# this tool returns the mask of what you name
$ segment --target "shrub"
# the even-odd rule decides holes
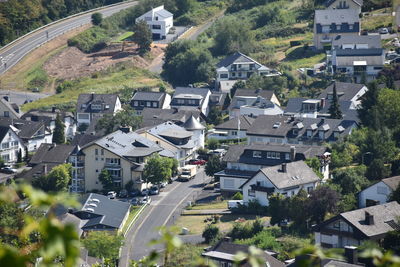
[[[209,224],[211,225],[207,225],[202,234],[202,236],[205,240],[206,243],[210,243],[215,240],[219,237],[219,228],[217,226],[213,225]]]
[[[246,214],[263,215],[267,215],[267,207],[262,206],[259,202],[255,200],[256,201],[250,201],[246,204],[238,204],[238,207],[236,208],[232,208],[232,213],[241,214]]]
[[[232,199],[235,200],[243,200],[243,194],[242,196],[241,192],[237,192],[237,194],[236,192]]]
[[[235,223],[229,235],[233,240],[240,239],[250,238],[251,237],[262,231],[264,227],[263,228],[262,221],[258,218],[252,223],[249,222],[245,223]]]

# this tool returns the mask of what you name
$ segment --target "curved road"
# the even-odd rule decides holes
[[[90,12],[55,23],[43,29],[33,33],[4,49],[0,50],[0,75],[8,70],[17,63],[27,54],[39,46],[56,37],[63,34],[68,31],[82,26],[91,22],[91,16],[92,12]],[[131,2],[123,3],[102,9],[93,11],[102,13],[104,17],[107,17],[122,10],[137,4],[137,2]]]

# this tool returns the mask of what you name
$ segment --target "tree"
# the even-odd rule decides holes
[[[241,192],[238,192],[234,194],[232,198],[234,200],[243,200],[243,194],[242,196]]]
[[[217,226],[210,224],[208,225],[207,225],[202,234],[202,236],[205,240],[205,242],[209,244],[210,243],[217,239],[219,236],[219,229]]]
[[[214,155],[210,157],[206,164],[205,169],[205,173],[209,176],[214,176],[214,174],[218,172],[223,170],[226,166],[224,162],[222,162],[219,156],[216,156]]]
[[[301,189],[296,195],[291,197],[289,203],[288,207],[289,211],[289,216],[294,222],[297,228],[301,229],[305,229],[307,226],[307,220],[309,219],[309,215],[307,206],[309,201],[307,192],[303,189]],[[301,211],[303,212],[298,212]]]
[[[329,110],[330,118],[335,119],[342,119],[342,112],[341,112],[338,98],[336,86],[336,82],[334,82],[333,85],[333,95],[330,107],[329,106]]]
[[[268,207],[271,218],[271,222],[270,220],[271,225],[275,225],[276,224],[280,225],[283,220],[288,219],[289,211],[289,207],[288,203],[289,201],[286,197],[281,194],[277,193],[279,194],[274,193],[274,194],[268,197],[269,203]]]
[[[111,232],[105,231],[90,231],[87,237],[82,240],[84,247],[87,249],[90,256],[99,258],[118,259],[119,255],[119,250],[123,243],[124,237]]]
[[[114,190],[115,187],[114,184],[112,177],[108,170],[104,169],[103,169],[99,175],[98,180],[102,183],[103,189],[107,191],[111,191]]]
[[[400,205],[400,184],[399,184],[396,189],[392,192],[389,198],[390,201],[397,201]]]
[[[65,126],[59,114],[58,113],[55,122],[55,129],[54,129],[52,142],[57,144],[61,144],[65,143]]]
[[[32,185],[37,188],[39,188],[46,192],[60,192],[68,190],[68,185],[71,179],[71,164],[63,164],[55,167],[46,175],[37,178],[32,181]]]
[[[147,21],[141,20],[134,25],[133,30],[134,34],[132,38],[133,40],[139,47],[138,51],[140,55],[144,55],[145,54],[149,51],[151,50],[152,36],[151,30],[150,29],[146,22]]]
[[[391,231],[387,233],[386,234],[383,240],[383,247],[387,250],[392,250],[394,253],[399,254],[400,252],[400,231],[398,230],[394,230],[396,231]]]
[[[357,209],[357,200],[354,194],[348,194],[342,196],[338,204],[338,212],[342,213],[345,212]]]
[[[155,154],[148,159],[143,172],[143,176],[147,183],[148,182],[149,182],[153,184],[159,184],[166,181],[172,177],[173,172],[176,165],[174,159],[163,157],[157,154]]]
[[[324,220],[327,213],[334,213],[337,209],[338,202],[340,198],[340,194],[327,186],[319,186],[314,190],[310,193],[308,209],[310,213],[312,221],[317,222],[315,223],[320,223]]]
[[[213,150],[217,149],[219,144],[218,140],[216,139],[210,138],[212,139],[208,139],[207,144],[208,149]]]
[[[222,117],[221,110],[213,106],[210,110],[209,114],[208,115],[209,122],[214,125],[218,125],[224,122]]]
[[[366,171],[366,166],[361,166],[359,167],[355,167],[336,170],[333,174],[333,182],[340,185],[342,195],[343,194],[356,194],[366,188],[370,184],[369,180],[365,177]]]
[[[117,130],[122,126],[126,126],[131,127],[132,131],[133,131],[139,128],[142,122],[142,117],[137,115],[133,109],[129,107],[125,106],[122,111],[117,112],[115,115],[107,114],[102,117],[97,123],[95,128],[97,130],[95,131],[104,130],[106,135]]]
[[[23,161],[22,152],[22,151],[20,148],[18,151],[17,158],[17,162],[20,163]],[[0,162],[0,167],[2,165]]]
[[[101,13],[97,12],[93,13],[91,16],[91,20],[92,24],[97,26],[101,24],[103,19],[103,15]]]
[[[377,104],[378,100],[379,91],[378,85],[376,81],[373,82],[369,84],[368,85],[368,91],[362,96],[361,101],[361,108],[358,109],[358,114],[361,121],[363,125],[367,126],[371,126],[371,112],[374,106]]]

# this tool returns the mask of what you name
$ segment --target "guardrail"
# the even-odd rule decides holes
[[[11,46],[21,40],[35,33],[48,27],[69,19],[93,12],[111,7],[120,5],[132,2],[136,2],[138,0],[126,0],[128,1],[124,1],[117,3],[105,6],[100,7],[93,9],[85,11],[75,14],[69,16],[52,22],[43,26],[40,27],[16,39],[4,46],[0,48],[0,53],[4,52]]]

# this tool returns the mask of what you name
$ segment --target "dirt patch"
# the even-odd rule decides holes
[[[153,58],[156,58],[163,53],[163,46],[159,45],[153,46],[149,55],[147,58],[140,57],[137,53],[137,46],[133,44],[126,45],[122,48],[122,43],[115,43],[98,52],[86,54],[75,47],[69,47],[53,57],[46,62],[43,67],[49,76],[62,79],[72,79],[85,76],[89,76],[93,73],[103,70],[120,62],[128,61],[132,61],[134,65],[140,68],[148,68],[151,64]]]

